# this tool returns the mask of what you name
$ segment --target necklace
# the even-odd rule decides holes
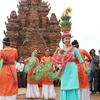
[[[71,46],[70,47],[66,47],[65,46],[64,51],[67,52],[73,47]]]

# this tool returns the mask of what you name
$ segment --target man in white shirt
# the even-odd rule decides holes
[[[23,72],[24,68],[24,63],[23,58],[22,60],[20,57],[19,62],[17,62],[16,66],[18,79],[18,86],[19,88],[24,87],[26,87],[26,81],[27,83],[26,79],[27,79],[26,73]]]

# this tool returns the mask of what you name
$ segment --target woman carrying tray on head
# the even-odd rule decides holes
[[[85,70],[86,72],[86,69],[81,56],[77,48],[72,47],[70,41],[71,43],[71,37],[72,37],[70,33],[66,31],[67,32],[63,32],[62,36],[62,40],[64,45],[64,48],[63,49],[59,48],[56,51],[54,56],[52,60],[53,60],[53,63],[57,64],[61,64],[62,67],[61,68],[59,73],[59,77],[61,77],[61,83],[60,96],[60,100],[79,100],[79,96],[78,91],[79,87],[78,76],[77,66],[75,62],[77,57],[77,59],[78,59],[80,63],[83,67]]]

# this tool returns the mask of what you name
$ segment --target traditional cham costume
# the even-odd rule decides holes
[[[15,64],[14,65],[15,59],[16,61],[18,57],[17,52],[17,50],[13,48],[4,48],[4,49],[0,51],[0,100],[16,100],[16,96],[18,93],[18,89],[17,74]]]
[[[60,70],[59,76],[61,77],[61,81],[60,96],[60,100],[79,100],[79,92],[78,94],[79,87],[78,74],[76,62],[76,58],[78,59],[80,63],[83,63],[83,60],[77,48],[75,48],[71,47],[68,51],[64,50],[64,54],[62,55],[63,54],[59,54],[59,50],[58,53],[58,54],[53,57],[53,61],[54,61],[53,63],[57,64],[61,64],[62,66]],[[63,37],[71,37],[71,34],[68,32],[64,32],[62,36]]]
[[[33,55],[35,54],[32,54],[28,64],[25,65],[25,67],[24,71],[27,72],[27,84],[26,97],[39,98],[40,96],[40,94],[38,86],[38,80],[31,78],[33,76],[33,72],[35,69],[39,64],[39,59],[38,58]]]
[[[84,69],[80,63],[78,62],[80,61],[76,61],[77,66],[78,70],[79,86],[80,99],[78,100],[90,100],[90,94],[89,87],[89,83],[88,74],[86,74]],[[79,49],[79,51],[84,61],[85,61],[85,57],[87,57],[90,61],[92,58],[91,57],[86,50],[82,49]],[[85,62],[84,62],[88,70],[89,65]]]
[[[48,98],[55,98],[56,97],[56,94],[54,89],[53,78],[50,77],[53,75],[53,69],[52,69],[52,61],[51,61],[51,58],[52,58],[50,55],[49,57],[45,57],[45,56],[41,58],[41,62],[43,62],[46,63],[45,65],[42,65],[42,67],[46,68],[47,70],[45,70],[43,71],[43,77],[42,77],[42,96],[44,99],[48,99]],[[47,65],[46,64],[47,64]]]

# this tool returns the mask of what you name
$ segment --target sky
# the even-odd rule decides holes
[[[51,8],[51,12],[50,10],[48,17],[49,15],[50,17],[51,13],[55,13],[58,19],[59,20],[63,12],[67,7],[71,7],[73,11],[72,12],[71,17],[72,25],[71,34],[75,37],[73,38],[72,39],[72,40],[77,39],[79,41],[80,47],[81,48],[83,48],[87,50],[88,52],[92,48],[96,49],[97,52],[100,48],[100,27],[99,29],[100,25],[100,0],[48,0],[48,3],[50,3]],[[1,0],[0,7],[1,16],[0,17],[0,39],[2,39],[4,37],[3,30],[6,30],[5,23],[6,20],[7,22],[7,16],[9,16],[11,11],[13,10],[18,11],[17,6],[19,0]],[[2,48],[1,43],[0,41],[0,49]],[[43,0],[46,1],[47,1],[47,0]]]

